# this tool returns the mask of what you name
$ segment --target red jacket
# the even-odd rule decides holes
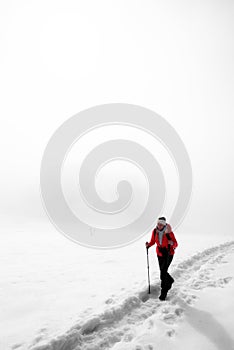
[[[166,233],[169,233],[170,239],[170,240],[174,243],[170,245],[170,249],[169,253],[170,255],[174,255],[174,250],[178,245],[178,244],[173,232],[172,233],[171,226],[168,224],[165,232],[162,237],[162,243],[160,246],[159,240],[158,231],[156,228],[156,233],[154,236],[154,231],[153,229],[151,239],[148,245],[148,248],[156,243],[156,253],[158,256],[162,256],[162,254],[159,249],[159,247],[168,247],[168,241]]]

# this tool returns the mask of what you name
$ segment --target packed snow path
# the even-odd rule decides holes
[[[142,327],[149,328],[152,326],[152,316],[156,314],[164,322],[171,325],[171,330],[167,332],[169,337],[173,335],[173,326],[183,315],[186,309],[195,303],[197,297],[195,291],[208,287],[223,287],[234,277],[226,275],[221,278],[214,279],[215,274],[213,271],[221,264],[226,262],[225,259],[229,254],[234,254],[234,240],[211,248],[206,249],[181,262],[169,271],[175,279],[172,289],[169,292],[166,301],[161,301],[157,298],[160,293],[160,281],[151,286],[151,294],[148,294],[148,290],[147,286],[137,294],[132,295],[128,297],[120,303],[117,296],[115,300],[111,298],[106,301],[107,306],[103,313],[95,315],[88,319],[80,321],[65,333],[47,342],[43,341],[43,330],[34,340],[29,347],[30,350],[87,350],[110,349],[119,342],[123,342],[127,344],[134,338],[133,328],[137,330]],[[15,344],[11,349],[23,349],[23,344]],[[148,344],[148,349],[154,350],[153,345]],[[233,344],[229,343],[229,349],[233,349]]]

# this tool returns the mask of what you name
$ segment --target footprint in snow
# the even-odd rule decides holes
[[[125,334],[123,340],[126,342],[131,342],[134,337],[134,335],[130,333],[129,334]]]
[[[23,343],[18,343],[14,344],[11,348],[13,350],[19,349],[22,345],[23,347]]]
[[[111,304],[115,301],[111,298],[108,299],[104,302],[107,304]]]
[[[172,337],[175,333],[175,330],[173,329],[169,330],[166,332],[166,334],[168,337]]]
[[[166,313],[167,314],[162,315],[161,319],[165,322],[169,324],[171,324],[175,323],[177,319],[183,315],[184,311],[184,309],[180,307],[176,307],[175,309],[171,311]]]

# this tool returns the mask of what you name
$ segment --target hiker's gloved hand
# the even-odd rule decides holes
[[[147,242],[146,241],[145,245],[148,250],[149,247],[149,243]]]
[[[171,240],[168,240],[168,242],[171,246],[172,245],[175,243]]]

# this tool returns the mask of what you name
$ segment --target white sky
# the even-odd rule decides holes
[[[0,106],[1,126],[0,132],[1,152],[1,168],[0,197],[1,223],[10,226],[13,221],[19,226],[28,221],[47,220],[42,207],[39,192],[39,176],[41,156],[51,135],[65,120],[82,110],[99,104],[115,102],[133,103],[152,109],[163,117],[175,128],[187,147],[193,167],[194,185],[192,202],[183,227],[193,230],[204,228],[210,233],[218,229],[230,230],[230,221],[233,215],[234,171],[233,161],[234,93],[234,49],[233,45],[234,23],[234,2],[213,0],[187,1],[128,1],[70,1],[49,0],[33,1],[0,1],[0,90],[1,102]]]

